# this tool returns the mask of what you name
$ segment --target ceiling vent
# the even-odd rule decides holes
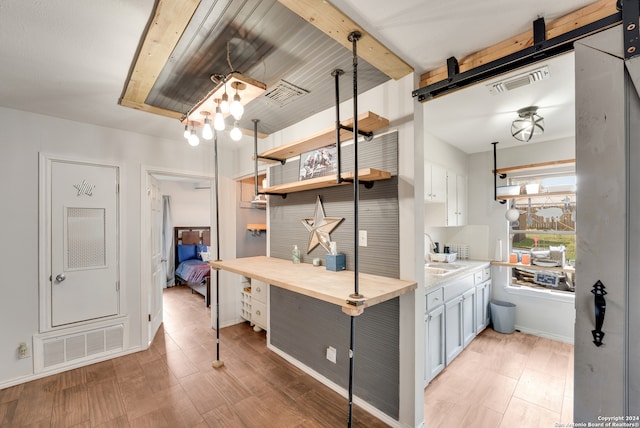
[[[528,72],[504,79],[504,80],[487,85],[490,92],[494,95],[498,94],[518,88],[529,85],[535,82],[547,79],[550,77],[548,66],[544,66]]]
[[[266,98],[281,107],[282,107],[303,96],[310,92],[283,80],[280,80],[274,88],[265,93]]]

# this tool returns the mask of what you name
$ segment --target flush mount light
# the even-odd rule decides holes
[[[529,142],[534,135],[542,135],[544,131],[544,119],[537,114],[538,106],[530,106],[518,110],[518,119],[514,120],[511,127],[511,133],[514,138],[520,141]]]

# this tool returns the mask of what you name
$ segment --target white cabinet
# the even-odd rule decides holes
[[[462,328],[463,326],[462,314],[463,314],[462,304],[463,300],[461,295],[447,302],[445,306],[445,339],[446,365],[450,364],[456,356],[458,356],[463,349],[464,345]]]
[[[426,295],[425,326],[425,386],[461,353],[464,349],[488,323],[488,307],[490,296],[490,268],[486,267],[461,278],[452,280],[434,290],[430,290]]]
[[[444,317],[445,309],[444,305],[441,304],[426,314],[425,319],[426,344],[425,365],[425,385],[443,370],[446,364],[445,355],[445,321]]]
[[[255,279],[250,279],[250,286],[244,288],[241,292],[241,316],[248,321],[254,327],[254,331],[258,332],[263,329],[267,329],[267,296],[269,284]]]
[[[447,173],[444,167],[434,164],[426,163],[425,166],[424,176],[425,188],[425,202],[434,203],[446,203],[446,195],[447,187],[446,183]]]
[[[260,331],[260,329],[267,329],[267,296],[269,284],[252,278],[251,280],[252,300],[252,321],[255,325],[253,330]]]
[[[467,224],[467,177],[450,171],[447,174],[447,187],[446,210],[447,215],[446,220],[446,226],[462,226]]]

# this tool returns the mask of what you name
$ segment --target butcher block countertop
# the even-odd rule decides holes
[[[363,313],[366,308],[391,299],[414,290],[417,286],[416,282],[384,277],[359,272],[359,292],[363,297],[359,299],[350,297],[354,290],[354,271],[335,272],[326,270],[325,266],[315,267],[311,264],[306,263],[294,264],[289,260],[260,256],[219,261],[211,261],[210,265],[215,269],[228,271],[265,282],[278,287],[340,306],[345,314],[355,316]]]

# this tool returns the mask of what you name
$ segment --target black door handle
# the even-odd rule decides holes
[[[596,323],[595,330],[592,330],[593,342],[598,348],[603,344],[602,340],[605,334],[602,330],[605,316],[606,302],[604,297],[607,293],[604,285],[599,279],[594,285],[591,291],[594,295],[594,300],[595,322]]]

